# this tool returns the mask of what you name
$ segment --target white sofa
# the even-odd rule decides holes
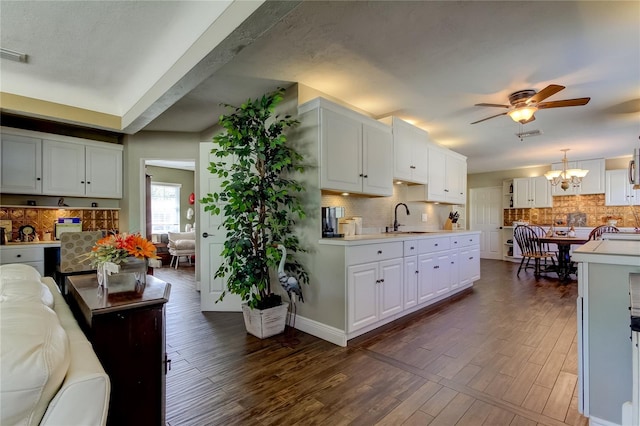
[[[4,426],[15,425],[88,426],[106,424],[110,391],[110,382],[91,345],[80,328],[52,278],[42,277],[33,267],[23,264],[0,265],[0,424]]]

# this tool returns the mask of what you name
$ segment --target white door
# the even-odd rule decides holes
[[[378,310],[377,306],[378,302],[377,282],[379,278],[379,263],[375,262],[347,267],[348,303],[348,333],[374,323],[378,321]]]
[[[222,250],[225,236],[224,231],[218,228],[222,220],[222,215],[213,215],[209,212],[205,212],[203,204],[199,203],[199,219],[197,223],[197,230],[199,234],[200,254],[198,260],[200,272],[201,311],[241,311],[241,300],[239,296],[227,293],[223,301],[217,302],[225,287],[225,281],[219,278],[214,278],[216,272],[222,261],[220,254]],[[199,199],[210,193],[216,192],[219,188],[219,178],[208,171],[209,163],[215,158],[210,153],[213,146],[212,142],[200,142],[198,167],[199,185]],[[216,157],[215,161],[220,161]]]
[[[377,285],[380,289],[379,298],[380,305],[379,318],[382,319],[403,311],[403,259],[393,259],[380,262],[380,278],[381,282]]]
[[[363,125],[363,143],[362,147],[363,151],[363,192],[370,194],[388,196],[393,195],[393,176],[391,164],[393,155],[393,145],[391,133],[377,128],[373,126]]]
[[[91,196],[109,198],[122,198],[122,161],[123,151],[120,149],[115,149],[91,146],[86,146],[85,150],[86,172],[85,170],[86,182],[86,195]]]
[[[503,259],[502,248],[501,229],[503,221],[502,198],[502,187],[489,187],[487,188],[474,188],[470,190],[470,212],[471,216],[470,227],[471,230],[481,231],[480,240],[480,257],[487,259]]]
[[[321,109],[321,183],[323,189],[362,193],[362,123],[326,109]]]

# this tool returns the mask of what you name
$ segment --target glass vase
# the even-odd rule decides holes
[[[120,264],[116,264],[111,262],[105,262],[97,266],[97,273],[98,283],[105,288],[112,288],[117,287],[126,290],[134,290],[136,286],[146,284],[146,278],[148,266],[148,259],[143,259],[132,257],[128,257],[125,261]]]

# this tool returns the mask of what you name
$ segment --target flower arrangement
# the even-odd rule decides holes
[[[159,258],[156,254],[156,247],[149,241],[139,234],[131,234],[121,233],[123,234],[109,235],[97,241],[89,255],[92,266],[97,266],[109,262],[118,265],[126,261],[127,257],[133,256],[140,259]]]

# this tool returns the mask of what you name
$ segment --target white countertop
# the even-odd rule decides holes
[[[577,261],[599,263],[627,265],[635,265],[640,266],[640,241],[634,240],[598,240],[591,241],[574,250],[572,254],[572,260]]]
[[[41,247],[45,248],[52,247],[60,247],[60,241],[41,241],[37,242],[9,242],[4,245],[0,245],[0,248],[9,248],[30,247]]]
[[[474,234],[480,234],[480,231],[458,230],[438,230],[440,231],[418,232],[406,232],[357,235],[339,238],[324,238],[319,240],[319,244],[328,245],[337,245],[346,246],[367,244],[378,243],[382,243],[392,241],[404,241],[438,237],[455,235]]]

